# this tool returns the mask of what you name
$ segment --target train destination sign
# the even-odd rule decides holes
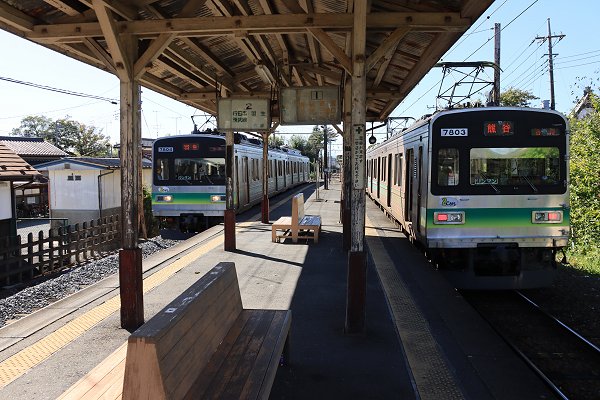
[[[270,99],[261,99],[253,97],[249,98],[221,98],[218,102],[218,130],[248,131],[264,131],[270,129],[271,124],[270,103]]]
[[[327,124],[337,124],[341,122],[340,90],[338,86],[320,86],[316,87],[286,87],[281,89],[280,94],[280,121],[281,125],[304,125]]]

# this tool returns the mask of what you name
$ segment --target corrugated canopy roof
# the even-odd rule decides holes
[[[42,176],[40,173],[34,169],[13,151],[6,146],[0,143],[0,180],[5,181],[22,181],[31,180]]]
[[[352,48],[353,0],[134,0],[130,1],[98,0],[0,0],[0,27],[86,63],[118,75],[123,70],[122,54],[127,54],[116,39],[119,34],[131,34],[139,39],[139,56],[134,68],[141,85],[215,115],[217,94],[265,96],[277,100],[275,87],[341,85],[352,66],[350,54]],[[367,18],[367,120],[384,120],[459,37],[494,0],[370,0]],[[259,69],[266,70],[275,82],[271,83]]]

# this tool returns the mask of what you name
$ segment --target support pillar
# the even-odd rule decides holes
[[[138,194],[141,190],[141,183],[139,179],[140,160],[141,156],[140,87],[133,74],[133,68],[131,64],[126,76],[120,76],[120,137],[121,149],[120,153],[121,173],[121,242],[122,248],[119,259],[120,294],[121,300],[121,327],[130,331],[135,330],[144,323],[142,264],[141,250],[138,246],[139,222],[139,211]],[[134,37],[123,38],[123,44],[128,60],[135,60],[137,56],[137,41]]]
[[[269,190],[268,183],[268,168],[269,164],[268,155],[268,144],[269,132],[262,132],[263,150],[263,165],[262,172],[263,188],[262,186],[263,196],[261,206],[261,216],[262,214],[261,222],[265,224],[269,224],[269,198],[268,194]]]
[[[345,83],[344,90],[344,124],[343,147],[343,181],[342,185],[343,201],[341,205],[342,209],[343,241],[343,249],[349,252],[351,245],[351,205],[352,159],[352,109],[351,107],[352,103],[351,78],[348,78]]]
[[[348,259],[348,278],[346,318],[345,329],[346,333],[362,333],[365,329],[366,297],[366,281],[367,261],[364,245],[365,240],[366,168],[366,88],[365,59],[367,1],[359,1],[354,3],[353,44],[352,59],[353,63],[352,76],[352,125],[351,129],[352,163],[352,187],[350,200],[352,213],[351,224],[351,244]]]
[[[233,182],[234,170],[234,162],[235,158],[234,153],[234,135],[233,131],[226,131],[226,155],[225,159],[226,185],[226,209],[224,213],[224,251],[236,251],[235,223],[235,215]]]

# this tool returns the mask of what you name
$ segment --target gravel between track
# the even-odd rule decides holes
[[[27,283],[27,287],[20,287],[2,290],[0,292],[0,327],[20,318],[65,297],[72,294],[117,272],[119,267],[118,254],[114,254],[103,258],[92,261],[82,265],[66,269],[59,275],[48,277],[37,278]],[[180,241],[163,239],[159,236],[140,243],[143,258],[163,249],[168,248]]]

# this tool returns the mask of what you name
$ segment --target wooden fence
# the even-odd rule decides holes
[[[26,240],[22,242],[20,236],[4,238],[0,238],[0,285],[6,286],[22,282],[43,275],[59,271],[65,268],[91,260],[103,257],[117,250],[120,244],[119,237],[120,225],[118,215],[92,221],[48,230],[46,235],[41,230],[35,239],[33,233],[29,233]]]

